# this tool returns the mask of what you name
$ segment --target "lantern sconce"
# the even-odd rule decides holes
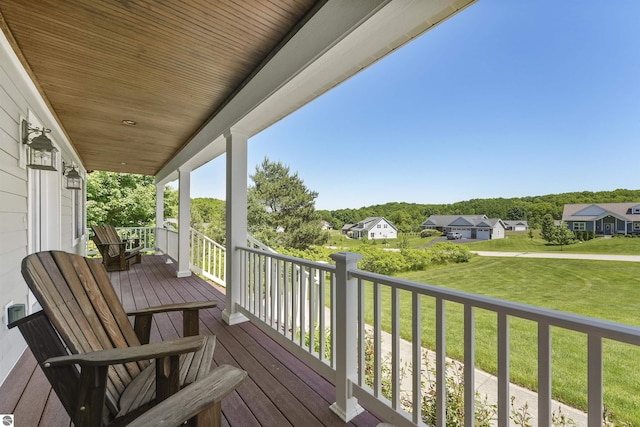
[[[26,145],[27,153],[27,167],[35,169],[56,171],[57,149],[52,142],[45,134],[51,132],[51,129],[41,128],[32,128],[26,120],[22,120],[22,143]],[[29,135],[35,132],[41,132],[41,134],[29,140]]]
[[[66,184],[65,188],[72,190],[82,190],[82,178],[77,169],[79,169],[73,163],[68,167],[63,161],[63,174],[66,178]]]

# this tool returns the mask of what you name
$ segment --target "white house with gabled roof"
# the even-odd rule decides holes
[[[395,239],[399,236],[396,227],[384,217],[369,217],[355,224],[347,224],[342,229],[343,234],[348,234],[353,238],[359,239],[365,237],[372,239]]]

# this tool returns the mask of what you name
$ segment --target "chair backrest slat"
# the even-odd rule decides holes
[[[103,224],[104,231],[106,234],[107,238],[113,241],[122,241],[122,240],[114,226],[109,224]]]
[[[58,251],[48,251],[30,255],[23,260],[22,272],[28,285],[42,306],[46,314],[72,353],[82,353],[104,349],[139,345],[139,341],[101,263],[81,256]],[[116,365],[109,370],[107,401],[110,410],[116,411],[119,397],[123,390],[148,362]]]
[[[92,229],[95,235],[100,242],[104,244],[111,243],[117,243],[121,242],[121,240],[112,226],[108,226],[113,230],[113,234],[108,228],[106,224],[102,225],[92,225]],[[108,246],[108,252],[110,257],[118,257],[120,253],[120,246],[112,244]]]

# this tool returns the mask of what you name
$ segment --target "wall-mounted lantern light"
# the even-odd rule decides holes
[[[52,131],[50,129],[42,128],[32,128],[26,120],[22,120],[22,143],[27,146],[27,166],[34,169],[57,171],[56,167],[57,149],[49,138],[44,134]],[[41,132],[41,134],[29,140],[29,134],[35,132]]]
[[[66,166],[63,161],[63,174],[66,178],[66,184],[65,188],[72,190],[82,190],[82,178],[79,173],[76,166],[72,164],[71,166]]]

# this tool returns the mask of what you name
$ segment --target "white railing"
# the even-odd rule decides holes
[[[462,320],[448,326],[462,328],[464,336],[464,406],[466,414],[475,414],[475,329],[476,309],[495,314],[497,335],[497,426],[508,426],[510,413],[510,322],[514,319],[523,319],[537,324],[538,391],[537,414],[538,425],[552,425],[552,364],[551,327],[578,332],[586,337],[587,371],[588,427],[602,426],[603,402],[603,339],[640,346],[640,328],[501,300],[409,281],[359,270],[356,266],[359,254],[333,254],[336,267],[249,248],[237,248],[236,253],[242,259],[240,311],[299,357],[336,383],[335,411],[347,415],[357,413],[353,400],[357,399],[388,421],[400,426],[425,425],[422,419],[423,373],[422,322],[426,307],[435,307],[430,315],[435,323],[435,387],[437,398],[437,426],[445,427],[446,365],[446,312],[449,304],[462,306]],[[400,322],[409,322],[411,331],[410,390],[403,390],[409,397],[409,407],[401,404],[401,392]],[[382,366],[387,357],[390,361],[391,389],[382,394]],[[365,354],[365,329],[372,329],[372,358]],[[411,311],[401,311],[400,299],[410,299]],[[465,417],[465,427],[474,426],[474,416]],[[383,335],[390,336],[390,344],[382,349]],[[391,325],[389,330],[382,331],[383,319]]]
[[[222,286],[225,286],[226,267],[225,262],[225,248],[195,229],[190,228],[190,269],[197,273]],[[176,263],[178,259],[178,231],[165,228],[157,228],[156,235],[157,250],[162,252],[168,256]]]
[[[240,289],[241,311],[256,322],[260,326],[265,326],[275,333],[274,337],[325,376],[335,377],[334,359],[332,352],[335,348],[333,334],[335,320],[334,311],[335,267],[325,263],[313,262],[272,252],[262,248],[243,248],[238,253],[242,260],[243,268],[240,281],[245,286]]]
[[[251,248],[259,249],[273,253],[277,252],[272,248],[257,239],[250,235],[248,235],[247,238],[247,246]]]
[[[139,246],[142,246],[141,252],[155,251],[155,227],[116,227],[116,231],[123,240],[128,240],[129,245],[127,249],[131,249],[134,243],[134,239],[139,239]]]
[[[191,242],[190,265],[191,269],[197,273],[213,281],[222,286],[225,286],[225,271],[226,267],[225,262],[225,248],[208,237],[191,227]]]
[[[156,227],[156,250],[161,252],[165,254],[175,262],[178,258],[178,231],[172,230],[162,227]]]

